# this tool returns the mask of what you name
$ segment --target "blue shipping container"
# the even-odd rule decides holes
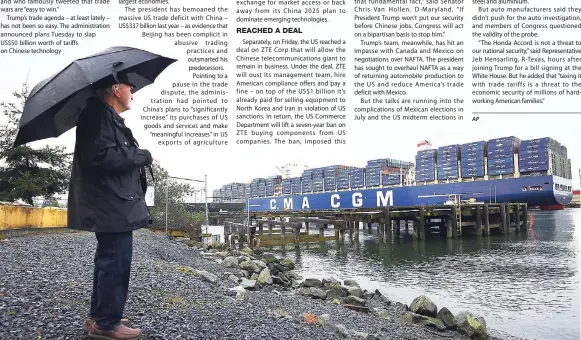
[[[416,168],[418,165],[425,164],[434,164],[436,161],[436,159],[431,158],[429,159],[417,159],[416,162]]]
[[[519,167],[523,167],[539,165],[547,165],[548,167],[549,161],[547,160],[522,160],[524,161],[519,161]]]
[[[492,176],[494,176],[504,174],[512,174],[514,173],[514,169],[512,168],[508,168],[506,169],[499,169],[489,170],[488,174]]]
[[[478,151],[462,151],[460,155],[460,158],[471,157],[484,157],[488,154],[484,151],[486,150],[480,150]]]
[[[489,165],[488,167],[489,171],[492,170],[503,169],[514,168],[514,165],[509,163],[505,164],[499,164]]]
[[[529,172],[544,171],[548,171],[549,169],[548,164],[543,164],[545,165],[532,165],[521,167],[519,167],[521,173]]]
[[[458,156],[442,156],[437,158],[437,163],[440,163],[452,161],[456,161],[456,162],[460,160],[460,157]]]
[[[519,161],[522,160],[548,160],[549,158],[544,155],[527,155],[525,156],[519,156]]]
[[[503,158],[497,158],[489,159],[488,161],[488,165],[503,164],[512,164],[514,163],[514,159],[511,157],[507,157]]]
[[[519,152],[519,158],[520,156],[535,155],[545,155],[547,158],[549,154],[549,149],[547,148],[540,148],[538,149],[530,149],[522,150],[522,148]]]
[[[485,169],[485,167],[483,166],[479,166],[477,167],[465,167],[461,168],[462,173],[469,171],[484,171]]]
[[[457,151],[462,146],[459,144],[455,144],[451,145],[444,146],[437,148],[437,150],[438,152],[443,151]]]
[[[458,168],[458,163],[456,162],[445,162],[437,165],[437,167],[438,169],[446,167],[454,167]]]
[[[514,153],[498,153],[500,154],[495,154],[488,157],[488,160],[502,158],[512,158],[514,155]]]
[[[514,136],[506,136],[508,137],[503,137],[491,139],[487,141],[487,144],[495,144],[502,143],[507,144],[516,143],[520,143],[520,139]]]
[[[471,158],[460,161],[462,167],[469,165],[473,165],[476,166],[480,165],[484,165],[485,163],[483,159]]]
[[[438,167],[437,171],[439,172],[444,171],[451,171],[453,170],[458,171],[458,167],[453,167],[450,166],[446,167]]]
[[[514,148],[510,146],[504,146],[506,147],[502,147],[493,149],[489,149],[487,153],[489,157],[499,154],[505,154],[507,153],[514,154],[515,152]]]
[[[460,148],[461,152],[470,151],[480,151],[485,149],[486,147],[486,142],[484,141],[480,141],[482,142],[476,142],[464,144],[462,144]]]
[[[485,174],[484,169],[480,170],[478,170],[462,171],[462,178],[477,177],[483,177]]]
[[[520,145],[520,149],[526,149],[545,148],[549,147],[550,142],[550,138],[549,137],[545,137],[543,138],[528,140],[523,140]]]

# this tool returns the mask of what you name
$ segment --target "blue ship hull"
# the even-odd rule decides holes
[[[566,205],[572,201],[571,180],[555,176],[538,176],[467,182],[435,184],[430,185],[395,187],[307,194],[273,197],[255,198],[249,199],[249,211],[254,212],[316,210],[335,210],[365,208],[375,208],[385,206],[401,207],[405,206],[438,205],[447,201],[446,195],[461,195],[461,199],[466,200],[473,198],[476,202],[491,203],[526,203],[530,206]]]

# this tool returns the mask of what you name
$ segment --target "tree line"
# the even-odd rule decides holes
[[[12,92],[12,101],[0,101],[0,107],[6,119],[6,124],[0,124],[0,201],[13,203],[20,200],[35,207],[34,199],[41,196],[43,202],[40,206],[59,206],[57,196],[68,193],[72,164],[72,152],[67,152],[64,146],[54,146],[32,147],[27,144],[13,148],[12,147],[18,131],[20,118],[30,92],[27,82],[24,82],[20,89]],[[204,214],[188,212],[184,203],[185,198],[192,194],[196,188],[189,184],[178,182],[168,177],[168,173],[156,160],[152,167],[155,178],[154,189],[154,207],[150,208],[154,228],[165,228],[167,222],[168,229],[190,230],[199,231],[204,219]],[[148,173],[149,184],[154,183]]]

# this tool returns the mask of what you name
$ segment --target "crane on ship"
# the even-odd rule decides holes
[[[294,177],[301,177],[304,170],[309,169],[309,167],[297,160],[293,164],[289,163],[280,165],[274,167],[282,174],[282,179],[286,179]],[[282,187],[275,187],[274,197],[275,196],[277,197],[282,195]]]
[[[307,165],[303,164],[299,161],[297,160],[296,162],[292,164],[288,163],[289,164],[280,165],[275,167],[282,175],[283,180],[284,179],[294,177],[300,177],[303,171],[310,168]]]

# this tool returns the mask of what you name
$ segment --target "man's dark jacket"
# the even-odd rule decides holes
[[[68,199],[68,228],[97,232],[124,232],[146,227],[150,224],[150,215],[144,199],[147,186],[144,167],[152,163],[151,154],[146,150],[139,148],[129,128],[125,127],[124,120],[110,106],[96,98],[91,98],[78,119],[76,134],[76,141]]]

